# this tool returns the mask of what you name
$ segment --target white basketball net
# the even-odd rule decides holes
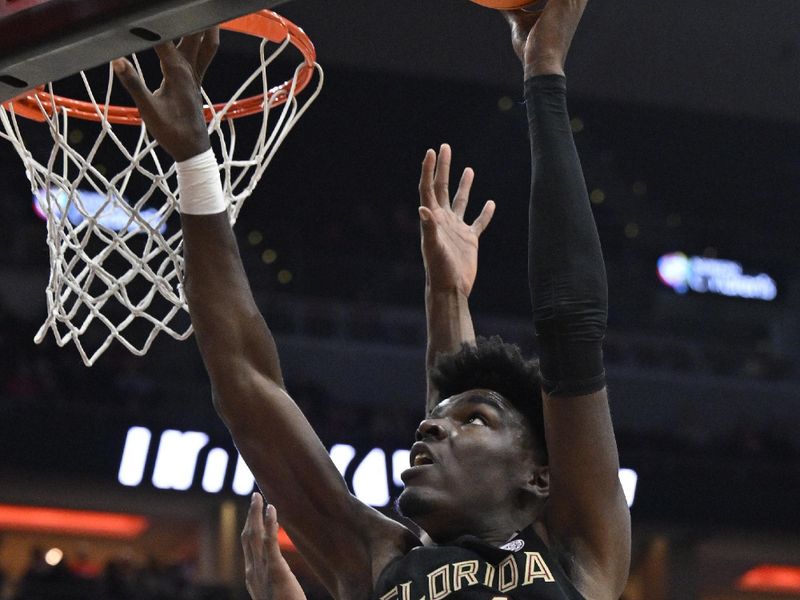
[[[91,366],[116,339],[134,355],[145,355],[160,331],[182,341],[192,334],[183,288],[182,235],[176,219],[178,190],[175,165],[149,136],[144,126],[112,125],[106,118],[115,78],[109,65],[106,89],[99,105],[85,72],[79,75],[100,119],[96,140],[82,143],[71,132],[68,110],[56,108],[52,101],[38,101],[46,122],[32,125],[9,108],[0,107],[0,137],[11,142],[24,162],[31,187],[46,218],[51,274],[46,290],[48,316],[34,338],[39,344],[50,329],[61,347],[73,341],[86,365]],[[260,64],[222,109],[214,112],[208,127],[217,156],[231,223],[235,222],[244,201],[250,196],[279,146],[319,93],[323,82],[322,69],[315,64],[318,75],[316,85],[299,100],[295,95],[299,65],[285,103],[278,106],[268,84],[267,68],[290,44],[289,37],[281,44],[261,41]],[[255,147],[243,157],[236,143],[236,119],[223,119],[235,101],[254,88],[267,99],[260,114],[243,118],[249,131],[257,131]],[[39,156],[27,147],[21,132],[22,128],[47,127],[54,143],[49,155]],[[116,161],[124,166],[112,171],[100,165],[101,157],[104,165]],[[46,87],[50,98],[54,95],[52,83]],[[139,62],[134,55],[134,64],[141,74]],[[213,105],[203,90],[207,106]]]

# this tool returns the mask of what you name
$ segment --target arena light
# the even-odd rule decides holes
[[[759,565],[746,572],[736,583],[739,590],[751,592],[786,593],[796,594],[800,593],[800,566],[780,565]]]
[[[392,462],[393,482],[398,487],[403,487],[403,483],[399,475],[410,465],[410,450],[401,449],[394,452],[392,456]]]
[[[375,448],[369,452],[356,469],[353,475],[352,484],[354,494],[365,503],[376,507],[388,505],[391,499],[388,486],[388,478],[386,463],[386,456],[383,450]]]
[[[238,456],[234,474],[232,488],[235,493],[241,496],[248,496],[253,492],[255,484],[254,477],[252,473],[241,456]]]
[[[621,483],[628,507],[632,507],[634,502],[638,480],[638,474],[635,470],[627,468],[621,468],[619,471],[619,478]]]
[[[296,548],[291,540],[288,535],[283,528],[280,528],[278,532],[278,542],[281,550],[286,551],[295,551]]]
[[[214,448],[209,453],[202,481],[202,486],[205,491],[209,493],[217,493],[222,490],[229,461],[229,455],[222,448]]]
[[[777,286],[775,280],[766,273],[750,275],[745,273],[742,265],[736,261],[694,256],[690,257],[680,251],[662,255],[658,260],[657,269],[659,279],[680,295],[692,291],[698,293],[767,301],[773,301],[777,296]]]
[[[121,207],[120,203],[128,203],[127,199],[114,197],[109,200],[104,196],[92,190],[77,189],[71,203],[64,191],[52,188],[49,193],[49,202],[55,206],[53,213],[56,218],[60,218],[66,209],[67,220],[75,227],[87,219],[85,215],[92,215],[99,225],[116,232],[123,231],[130,233],[144,233],[142,227],[132,220],[128,212]],[[154,208],[143,208],[138,213],[139,217],[149,226],[163,234],[166,230],[166,223],[162,222],[163,215]],[[47,220],[48,191],[41,189],[35,191],[33,198],[33,209],[37,216],[43,220]]]
[[[152,435],[148,429],[143,427],[132,427],[128,431],[118,474],[118,479],[121,484],[128,486],[138,486],[142,481],[144,474],[144,467],[146,462]]]
[[[47,551],[44,558],[46,563],[51,566],[56,566],[63,560],[64,554],[62,550],[54,547]]]
[[[136,538],[149,527],[149,522],[145,517],[131,514],[87,511],[56,508],[9,505],[0,505],[0,530],[7,529],[22,531],[32,531],[128,539]]]
[[[162,433],[152,479],[154,486],[160,489],[173,489],[183,491],[188,490],[192,484],[199,451],[208,444],[209,437],[205,433],[192,431],[184,432],[173,430],[168,430]]]

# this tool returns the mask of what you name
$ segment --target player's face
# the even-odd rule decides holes
[[[472,529],[488,519],[518,510],[524,500],[525,488],[537,466],[533,456],[529,430],[521,413],[495,391],[479,389],[456,395],[440,403],[417,429],[417,441],[411,450],[411,466],[400,475],[406,487],[398,500],[401,511],[416,522],[436,540],[465,533],[478,534]]]

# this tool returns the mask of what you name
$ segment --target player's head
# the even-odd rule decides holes
[[[459,352],[439,357],[430,376],[443,399],[420,425],[417,432],[418,443],[412,449],[412,464],[418,463],[402,475],[406,486],[399,500],[400,511],[416,521],[436,542],[466,533],[480,534],[475,529],[496,524],[505,519],[523,525],[529,523],[541,508],[547,496],[547,451],[545,442],[538,362],[524,360],[517,346],[503,343],[499,336],[489,339],[479,338],[474,345],[465,345]]]

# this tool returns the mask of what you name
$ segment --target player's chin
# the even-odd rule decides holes
[[[412,485],[405,488],[397,499],[397,510],[404,516],[415,521],[428,515],[434,512],[437,507],[430,497],[424,490]]]

